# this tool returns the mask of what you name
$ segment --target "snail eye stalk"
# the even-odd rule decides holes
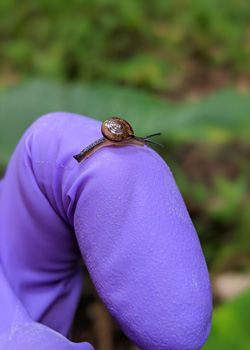
[[[150,138],[154,136],[158,136],[162,134],[160,133],[154,133],[142,138],[140,137],[133,136],[136,140],[141,141],[147,144],[148,143],[153,144],[158,146],[163,147],[163,145],[154,141],[150,140],[147,140]]]
[[[153,133],[155,134],[151,134],[143,138],[146,139],[150,138],[154,136],[159,136],[162,134],[160,133]]]
[[[159,143],[155,142],[151,140],[145,139],[145,142],[148,143],[153,144],[158,146],[163,147],[163,145]]]
[[[154,141],[150,140],[147,139],[150,138],[154,136],[159,136],[162,134],[160,133],[155,133],[150,135],[149,135],[144,138],[146,143],[149,143],[157,145],[161,147],[163,147],[163,145]]]

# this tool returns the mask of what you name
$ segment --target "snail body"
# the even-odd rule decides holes
[[[160,133],[150,135],[143,138],[135,136],[133,130],[131,126],[128,122],[123,119],[119,118],[108,118],[102,123],[101,130],[103,137],[95,141],[85,148],[78,154],[73,156],[79,163],[84,159],[88,158],[94,153],[101,148],[105,146],[113,145],[118,146],[130,145],[134,145],[142,147],[148,143],[152,143],[158,145],[162,145],[147,139],[153,136],[160,135]]]

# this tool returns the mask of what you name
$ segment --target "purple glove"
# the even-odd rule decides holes
[[[93,350],[93,347],[87,343],[82,343],[76,344],[72,343],[60,334],[49,328],[41,324],[35,322],[31,320],[27,312],[20,301],[14,294],[4,274],[1,265],[0,268],[0,304],[1,308],[0,317],[0,350],[53,350]]]
[[[81,280],[80,259],[82,255],[97,290],[105,305],[130,339],[143,350],[197,350],[204,344],[210,331],[212,303],[209,276],[198,238],[171,172],[163,160],[151,148],[134,146],[114,147],[104,147],[79,165],[72,156],[101,136],[100,129],[101,123],[84,117],[67,113],[54,113],[42,117],[31,126],[21,140],[11,160],[1,189],[0,204],[0,258],[4,272],[12,289],[23,305],[33,321],[39,322],[66,336],[70,328],[81,290]],[[27,336],[24,330],[22,341],[33,336],[33,332]],[[56,349],[51,342],[45,349]],[[0,343],[3,330],[0,324]],[[3,315],[8,321],[8,310]],[[36,349],[43,349],[43,339],[40,346]],[[86,349],[91,349],[90,345],[85,343]]]

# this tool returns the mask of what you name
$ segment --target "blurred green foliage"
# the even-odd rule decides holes
[[[207,342],[204,347],[201,348],[204,350],[233,350],[237,349],[242,350],[249,350],[250,344],[249,328],[250,320],[250,315],[249,311],[250,307],[250,292],[249,290],[243,294],[236,299],[223,305],[219,307],[214,311],[213,318],[211,333],[209,338]]]
[[[150,1],[134,0],[73,0],[69,1],[57,0],[41,0],[37,2],[26,0],[0,0],[0,56],[2,73],[9,71],[68,79],[99,80],[122,83],[157,90],[168,90],[182,85],[184,80],[196,72],[199,67],[205,66],[208,71],[218,68],[233,77],[243,73],[250,73],[249,63],[250,57],[250,2],[246,0],[187,0]]]
[[[188,169],[184,159],[181,164],[181,173],[182,179],[179,185],[200,238],[205,256],[211,272],[216,274],[228,271],[232,271],[243,272],[250,271],[250,248],[249,243],[250,221],[250,167],[249,162],[250,148],[245,146],[241,143],[227,143],[222,146],[217,145],[212,151],[206,153],[206,148],[210,145],[198,144],[191,146],[196,148],[196,152],[192,154],[193,160],[192,164],[193,168]],[[229,155],[234,148],[234,155]],[[185,182],[182,184],[184,176]]]

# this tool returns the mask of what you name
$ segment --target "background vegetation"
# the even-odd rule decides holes
[[[160,142],[165,146],[161,154],[172,170],[197,230],[211,274],[213,285],[218,278],[229,273],[244,279],[250,274],[250,246],[249,242],[250,222],[250,143],[250,65],[250,2],[246,0],[183,0],[175,1],[109,0],[33,1],[1,0],[0,8],[0,174],[3,174],[12,152],[22,134],[32,121],[41,115],[52,111],[63,110],[80,113],[103,121],[107,116],[119,116],[127,119],[140,134],[162,131]],[[219,292],[214,286],[215,311],[211,335],[204,349],[208,350],[249,349],[250,341],[248,326],[250,322],[249,310],[250,296],[248,291],[229,302],[223,295],[228,288],[224,284]],[[87,278],[81,303],[76,317],[73,334],[75,340],[88,340],[99,350],[136,350],[110,318],[99,300],[90,282]]]
[[[14,72],[20,75],[32,74],[69,80],[78,79],[86,81],[99,80],[140,87],[156,91],[187,93],[190,89],[190,84],[198,86],[209,83],[216,86],[239,81],[245,73],[250,73],[249,61],[250,57],[250,3],[246,0],[209,0],[170,0],[166,1],[120,0],[97,0],[89,1],[83,0],[59,1],[41,0],[37,2],[26,0],[2,0],[0,4],[0,55],[2,72]]]

